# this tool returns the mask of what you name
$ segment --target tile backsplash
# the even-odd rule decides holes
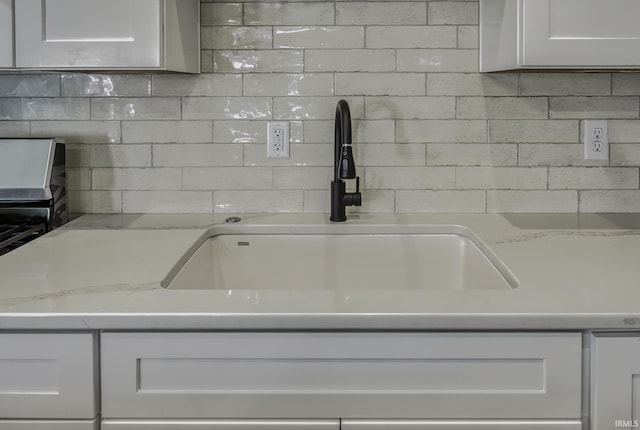
[[[75,213],[219,212],[328,212],[333,155],[333,120],[337,101],[344,97],[352,108],[355,156],[364,191],[364,206],[349,211],[384,212],[460,211],[465,212],[640,212],[640,73],[610,72],[593,73],[549,72],[478,74],[478,1],[202,1],[202,75],[135,73],[0,73],[0,136],[5,137],[56,136],[67,141],[70,210]],[[580,132],[583,119],[608,119],[611,148],[610,161],[584,161]],[[290,121],[290,159],[266,158],[267,120]]]

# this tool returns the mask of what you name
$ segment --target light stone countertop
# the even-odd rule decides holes
[[[241,230],[249,226],[323,225],[340,232],[360,224],[392,225],[455,224],[467,226],[490,246],[520,281],[518,288],[497,290],[368,290],[347,291],[319,290],[167,290],[160,283],[189,248],[215,224],[221,224],[228,215],[90,215],[84,216],[0,258],[0,330],[79,330],[94,329],[117,330],[340,329],[529,330],[582,330],[601,329],[624,330],[640,329],[640,214],[424,214],[352,215],[346,223],[330,224],[325,214],[243,214],[241,222],[224,228]]]

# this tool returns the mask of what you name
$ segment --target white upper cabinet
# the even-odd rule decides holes
[[[199,0],[111,0],[107,2],[100,0],[21,0],[15,3],[15,30],[16,68],[52,69],[141,69],[168,70],[199,73]]]
[[[12,0],[0,0],[0,68],[10,68],[14,67],[13,52],[13,4]]]
[[[640,1],[636,0],[480,0],[480,34],[481,44],[480,67],[481,72],[526,68],[538,69],[555,68],[597,69],[602,68],[640,68]]]

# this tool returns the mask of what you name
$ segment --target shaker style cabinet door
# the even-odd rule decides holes
[[[606,430],[618,428],[637,428],[640,424],[640,333],[628,334],[621,334],[603,333],[594,335],[592,339],[591,358],[591,430]]]
[[[522,4],[521,22],[519,26],[522,39],[520,63],[525,67],[626,67],[640,67],[640,27],[637,22],[640,15],[640,2],[636,0],[521,0]]]
[[[142,68],[159,67],[162,61],[161,32],[163,15],[162,0],[20,0],[15,2],[16,52],[16,67],[21,68],[129,68],[133,65]]]
[[[10,68],[14,67],[13,52],[13,0],[0,0],[0,68]]]

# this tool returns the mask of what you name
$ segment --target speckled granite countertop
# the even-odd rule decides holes
[[[189,248],[213,226],[223,223],[225,215],[94,215],[84,216],[49,234],[0,258],[0,330],[75,330],[98,329],[130,330],[329,329],[541,330],[640,329],[640,215],[574,214],[420,214],[358,215],[339,225],[331,225],[324,214],[275,214],[271,215],[242,215],[242,222],[222,228],[241,233],[246,227],[301,225],[325,226],[344,233],[353,225],[375,225],[456,224],[468,227],[490,246],[521,282],[518,288],[489,290],[369,290],[346,291],[324,290],[167,290],[160,283]]]

